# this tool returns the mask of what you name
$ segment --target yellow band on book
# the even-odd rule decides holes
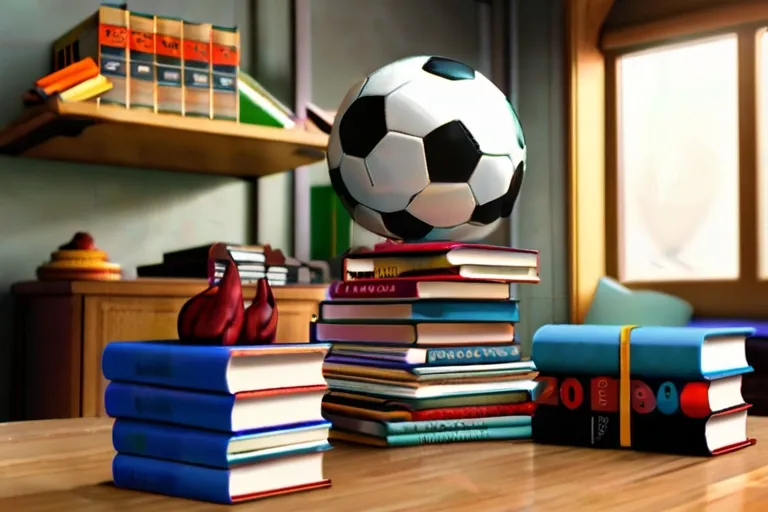
[[[622,326],[620,333],[620,354],[619,352],[620,364],[619,397],[619,415],[620,443],[621,447],[631,447],[631,389],[630,358],[630,351],[631,331],[638,326],[632,325]]]

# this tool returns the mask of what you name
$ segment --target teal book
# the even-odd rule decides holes
[[[413,434],[480,429],[489,429],[515,427],[527,427],[531,425],[531,417],[522,415],[516,416],[506,416],[418,421],[375,421],[357,418],[336,413],[324,411],[323,416],[332,423],[333,428],[378,437],[399,436]]]
[[[754,334],[754,328],[717,328],[638,326],[629,330],[630,371],[633,376],[687,381],[710,380],[747,373],[753,370],[746,359],[746,338]],[[551,324],[540,327],[533,336],[532,347],[532,359],[541,375],[569,375],[618,376],[620,372],[620,346],[623,326]]]
[[[520,321],[518,300],[462,300],[440,299],[400,300],[381,300],[374,303],[365,299],[336,299],[319,303],[319,317],[321,321],[371,321],[408,320],[422,322],[498,322],[516,323]]]
[[[403,447],[430,444],[437,444],[466,442],[512,440],[530,439],[532,434],[531,426],[524,426],[493,428],[483,428],[456,430],[449,430],[438,432],[417,433],[393,435],[382,437],[372,436],[364,434],[332,428],[330,435],[332,440],[337,440],[383,447]]]

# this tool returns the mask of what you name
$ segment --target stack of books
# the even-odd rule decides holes
[[[529,439],[534,389],[535,365],[522,359],[514,328],[519,318],[518,302],[510,298],[510,282],[538,283],[538,252],[454,242],[448,243],[384,244],[367,253],[350,254],[345,258],[343,280],[331,286],[331,299],[320,304],[319,319],[312,324],[312,340],[333,345],[323,368],[331,390],[323,402],[324,417],[333,423],[331,438],[378,446],[397,446],[477,440]]]
[[[164,253],[162,263],[139,266],[137,270],[138,277],[204,278],[213,284],[222,278],[227,264],[231,261],[236,264],[242,283],[253,283],[265,277],[271,286],[281,286],[289,284],[308,284],[319,280],[322,270],[313,266],[285,256],[282,251],[272,249],[270,245],[246,245],[227,243],[213,243]]]
[[[327,388],[322,372],[322,363],[329,347],[321,345],[290,345],[235,347],[209,346],[185,346],[175,342],[112,342],[104,349],[102,365],[105,378],[110,381],[105,392],[106,413],[115,419],[112,441],[117,452],[113,464],[113,478],[117,487],[217,503],[229,503],[330,486],[323,473],[323,455],[330,447],[328,440],[329,424],[321,416],[321,401]]]
[[[745,341],[754,331],[748,328],[647,327],[593,325],[546,325],[537,330],[533,338],[532,357],[540,373],[538,379],[545,387],[539,395],[533,421],[533,440],[540,443],[607,448],[622,448],[684,455],[718,455],[755,444],[746,434],[747,405],[741,393],[742,376],[752,371],[746,356]]]

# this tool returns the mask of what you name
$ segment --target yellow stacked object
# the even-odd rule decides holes
[[[92,237],[86,233],[77,233],[70,242],[59,247],[59,249],[51,254],[51,260],[37,268],[37,276],[39,280],[94,280],[109,281],[121,279],[121,268],[119,264],[109,262],[107,253],[95,247]]]

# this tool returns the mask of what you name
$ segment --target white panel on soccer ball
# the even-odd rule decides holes
[[[469,184],[478,205],[483,205],[500,197],[507,191],[510,185],[515,169],[509,156],[489,156],[482,156],[469,180]]]
[[[449,240],[465,242],[476,242],[482,240],[492,234],[498,227],[501,221],[497,220],[492,223],[487,225],[470,223],[463,224],[452,228],[443,228],[433,229],[427,237],[431,240]]]
[[[478,72],[475,79],[456,82],[456,87],[465,90],[461,96],[468,99],[460,104],[463,108],[461,113],[458,117],[476,140],[481,151],[486,154],[497,155],[505,155],[514,153],[519,146],[517,139],[517,125],[514,114],[509,103],[496,86]]]
[[[464,183],[431,183],[417,195],[406,210],[420,220],[436,228],[446,228],[460,225],[469,221],[476,206],[474,198],[468,184]]]
[[[367,80],[363,79],[357,83],[351,88],[343,99],[336,113],[329,138],[329,142],[327,150],[327,157],[329,168],[335,168],[340,165],[343,153],[339,133],[339,128],[342,117],[349,107],[358,97],[362,88],[365,84]]]
[[[412,197],[424,189],[429,183],[429,177],[422,139],[390,131],[374,148],[371,153],[366,159],[370,187],[366,189],[365,195],[360,195],[358,199],[364,204],[380,212],[386,213],[400,211],[406,208]]]
[[[424,137],[432,131],[448,122],[455,120],[462,120],[463,111],[462,104],[468,98],[462,95],[463,89],[456,86],[460,82],[472,82],[471,80],[455,82],[424,73],[424,76],[405,85],[387,97],[385,107],[388,130],[399,132],[419,137]]]
[[[383,223],[381,216],[378,212],[374,211],[367,207],[362,205],[357,205],[354,210],[354,219],[357,224],[371,232],[387,238],[396,238],[393,234],[389,232]]]
[[[422,74],[423,74],[422,67],[429,60],[430,56],[417,56],[403,59],[392,63],[381,68],[369,76],[366,84],[360,96],[384,96],[388,94]]]

